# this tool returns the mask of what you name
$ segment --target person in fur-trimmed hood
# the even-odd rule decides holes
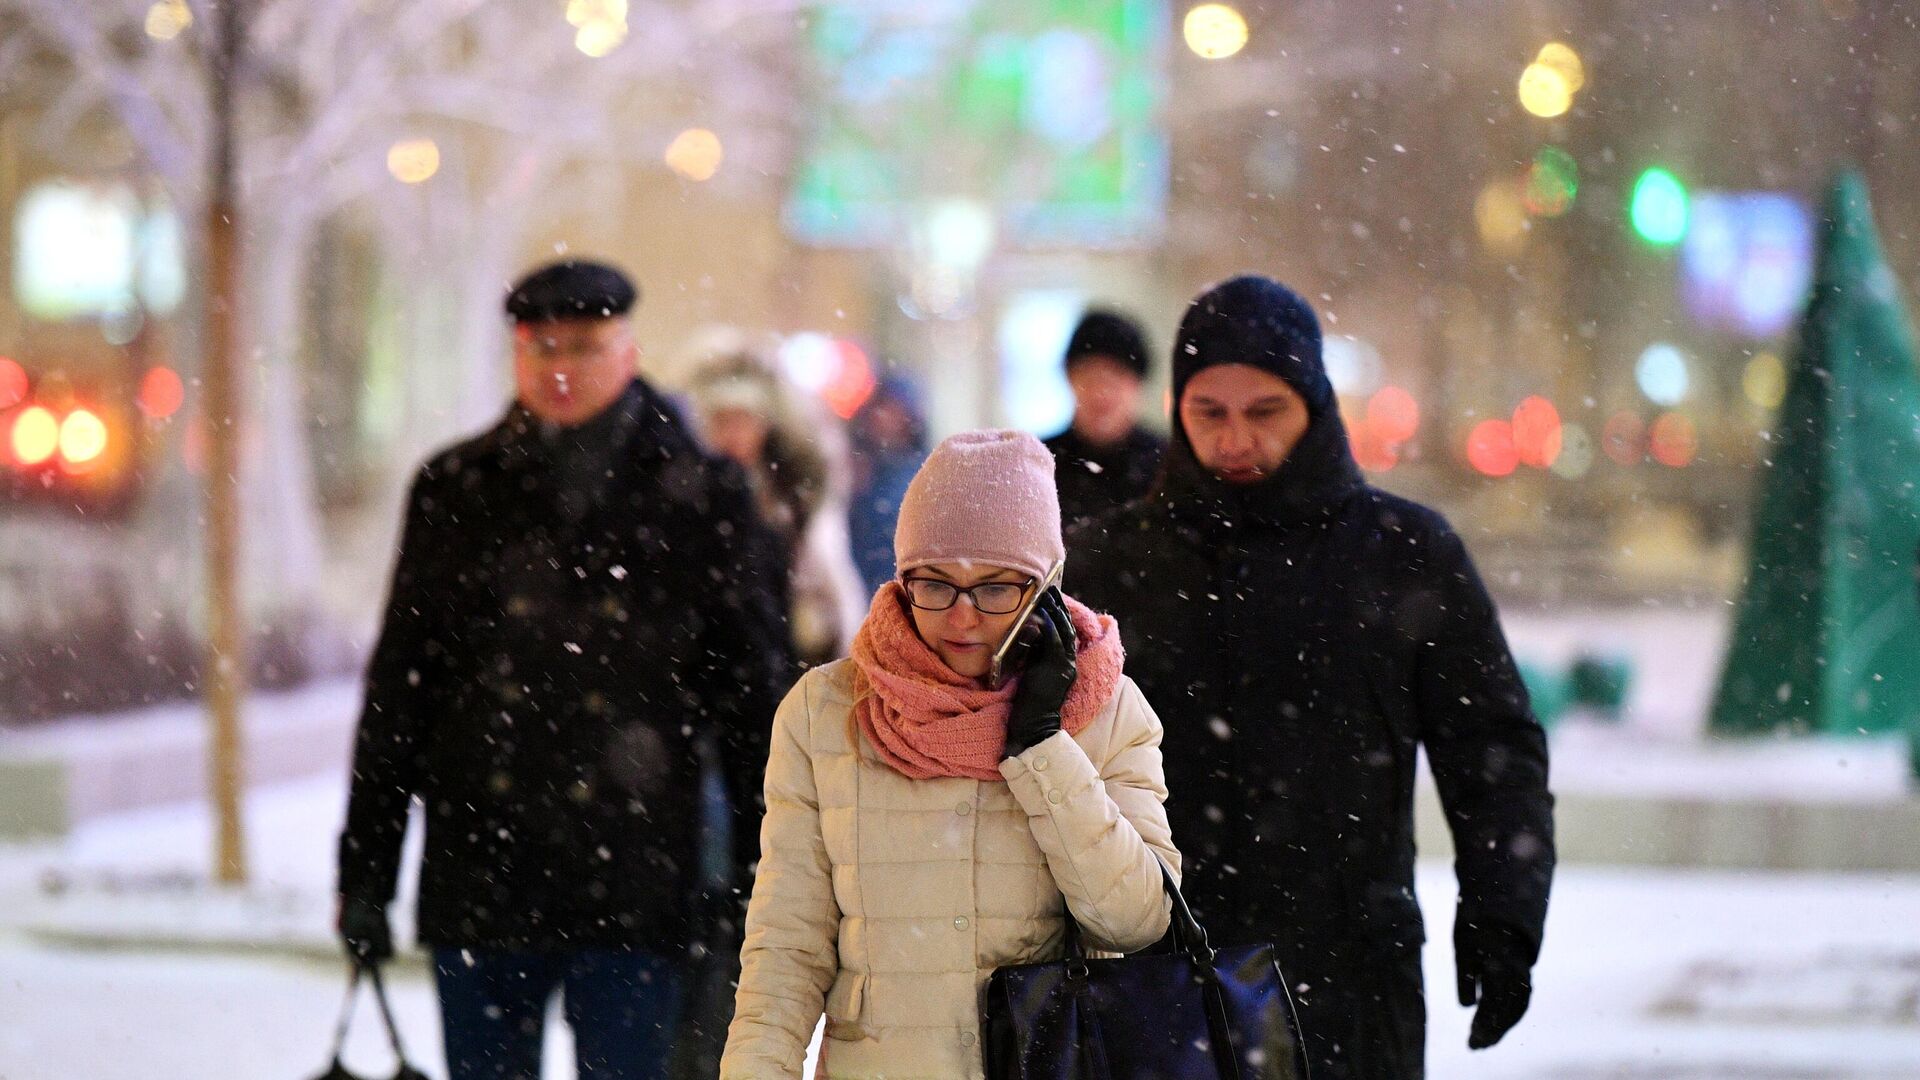
[[[1178,872],[1179,858],[1166,827],[1158,719],[1125,675],[1118,626],[1051,588],[1035,607],[1031,652],[1018,676],[998,689],[987,684],[991,654],[1064,551],[1052,459],[1032,435],[981,430],[953,436],[936,448],[907,489],[895,538],[897,578],[877,593],[849,658],[809,671],[777,710],[767,771],[761,859],[749,908],[740,986],[720,1076],[729,1080],[799,1078],[815,1023],[825,1014],[822,1078],[981,1078],[979,994],[996,967],[1062,957],[1068,916],[1093,949],[1135,951],[1161,938],[1170,921],[1159,863]]]
[[[1189,861],[1186,896],[1219,942],[1274,941],[1292,987],[1316,1080],[1414,1080],[1423,1075],[1425,1012],[1420,962],[1423,925],[1413,891],[1413,796],[1417,749],[1425,748],[1453,836],[1460,893],[1454,931],[1460,1001],[1477,1006],[1469,1045],[1493,1045],[1526,1011],[1555,858],[1546,747],[1488,596],[1460,539],[1437,512],[1366,485],[1354,462],[1322,359],[1319,321],[1307,303],[1281,283],[1245,275],[1204,292],[1187,311],[1172,353],[1175,413],[1168,463],[1155,493],[1074,533],[1071,584],[1094,609],[1115,614],[1129,630],[1132,675],[1165,721],[1170,820]]]

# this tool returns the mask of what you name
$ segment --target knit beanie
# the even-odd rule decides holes
[[[1334,391],[1323,364],[1321,328],[1311,305],[1288,287],[1265,277],[1244,274],[1214,286],[1194,300],[1180,325],[1172,355],[1173,396],[1176,412],[1188,381],[1201,370],[1215,365],[1237,363],[1255,367],[1280,377],[1303,397],[1312,415],[1319,416],[1334,406]]]
[[[934,449],[911,481],[901,503],[895,537],[896,569],[900,574],[936,562],[965,562],[1003,566],[1042,580],[1065,553],[1053,457],[1038,439],[1027,433],[1008,430],[974,430],[951,436]]]
[[[1095,309],[1087,312],[1074,330],[1066,349],[1064,363],[1070,371],[1076,362],[1094,357],[1105,357],[1120,364],[1142,379],[1148,374],[1149,352],[1143,332],[1133,320],[1114,311]]]

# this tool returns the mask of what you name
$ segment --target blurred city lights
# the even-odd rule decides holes
[[[1356,395],[1369,392],[1377,386],[1381,375],[1381,361],[1378,351],[1371,343],[1349,335],[1332,334],[1327,336],[1323,344],[1323,362],[1336,393],[1343,395]]]
[[[1636,233],[1649,243],[1659,246],[1671,246],[1685,237],[1688,224],[1688,191],[1679,179],[1669,170],[1655,166],[1642,171],[1633,188],[1630,203],[1630,218]]]
[[[184,404],[184,386],[178,374],[166,366],[154,366],[147,371],[142,379],[137,393],[136,402],[141,411],[151,419],[159,420],[172,416]]]
[[[1492,251],[1503,254],[1514,254],[1523,246],[1530,223],[1520,185],[1507,178],[1501,178],[1489,182],[1481,191],[1475,201],[1475,218],[1482,241]]]
[[[1350,434],[1352,450],[1356,463],[1369,472],[1384,472],[1393,468],[1400,460],[1396,444],[1382,436],[1372,423],[1362,417],[1354,425]]]
[[[31,466],[40,464],[52,457],[59,445],[60,425],[53,413],[44,407],[35,405],[23,410],[15,417],[10,440],[15,459],[23,465]]]
[[[1786,369],[1780,357],[1773,353],[1763,351],[1753,356],[1747,363],[1743,372],[1742,383],[1743,390],[1749,401],[1760,408],[1770,410],[1778,407],[1784,399],[1786,388]],[[0,392],[0,401],[4,401],[4,392]]]
[[[832,381],[840,366],[840,354],[833,339],[827,335],[815,332],[800,332],[787,337],[781,344],[778,351],[779,363],[786,376],[798,387],[810,393],[819,393]]]
[[[582,53],[593,58],[605,57],[623,43],[629,33],[627,0],[569,0],[566,12],[567,21],[576,28],[575,47]]]
[[[1566,76],[1560,70],[1535,60],[1524,69],[1518,83],[1519,100],[1526,112],[1541,118],[1553,118],[1564,114],[1571,108],[1574,90]]]
[[[1576,162],[1568,152],[1556,146],[1545,146],[1536,153],[1527,173],[1523,199],[1524,208],[1529,215],[1549,218],[1561,216],[1572,206],[1578,189],[1578,172]]]
[[[1576,480],[1585,476],[1595,461],[1595,445],[1592,437],[1585,428],[1577,424],[1564,424],[1561,428],[1561,444],[1560,451],[1551,464],[1551,472],[1565,479]]]
[[[1488,476],[1501,477],[1511,474],[1519,463],[1512,425],[1508,420],[1490,419],[1479,422],[1469,433],[1466,451],[1469,464],[1478,471]]]
[[[144,25],[145,33],[151,38],[162,41],[172,40],[193,24],[192,12],[185,0],[155,0],[146,13]]]
[[[855,343],[842,339],[834,343],[838,369],[821,391],[822,397],[835,414],[843,420],[850,420],[872,395],[876,388],[877,382],[871,363],[865,352]]]
[[[702,128],[692,128],[681,132],[673,139],[664,152],[665,163],[675,172],[689,179],[699,182],[709,180],[717,173],[724,156],[723,146],[715,132]]]
[[[1535,62],[1556,72],[1565,80],[1570,92],[1576,93],[1582,89],[1587,81],[1583,62],[1577,52],[1569,45],[1557,41],[1548,43],[1539,50]]]
[[[1370,430],[1389,446],[1410,441],[1417,433],[1420,421],[1420,410],[1417,402],[1409,392],[1397,386],[1390,385],[1381,388],[1369,400],[1366,408],[1365,423]]]
[[[1554,464],[1561,452],[1563,444],[1562,423],[1556,407],[1548,399],[1538,396],[1529,396],[1516,407],[1511,424],[1511,435],[1518,462],[1537,468],[1547,468]]]
[[[0,409],[9,409],[25,399],[29,390],[29,379],[24,369],[18,363],[7,357],[0,357]]]
[[[1193,7],[1184,18],[1183,32],[1186,43],[1193,52],[1204,59],[1222,59],[1238,53],[1248,42],[1249,29],[1242,15],[1228,4],[1208,3]]]
[[[1664,465],[1675,468],[1685,467],[1694,461],[1698,451],[1698,439],[1694,423],[1688,416],[1676,412],[1669,412],[1657,417],[1650,429],[1649,452],[1654,459]]]
[[[1676,406],[1687,397],[1691,385],[1686,357],[1677,347],[1665,342],[1655,342],[1643,351],[1636,365],[1636,380],[1640,389],[1650,401],[1663,406]]]
[[[387,165],[390,172],[396,179],[404,183],[413,184],[424,182],[436,174],[440,165],[440,151],[433,139],[419,138],[396,142],[389,149],[387,156]]]
[[[1624,410],[1611,415],[1602,430],[1602,449],[1610,459],[1621,465],[1630,466],[1640,463],[1646,455],[1644,422],[1637,413]]]
[[[108,436],[107,428],[98,415],[85,408],[78,408],[67,415],[60,425],[58,441],[60,454],[68,464],[78,466],[89,464],[101,456],[106,448]]]

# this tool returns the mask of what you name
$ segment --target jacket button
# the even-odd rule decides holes
[[[1049,763],[1046,755],[1037,755],[1033,760],[1031,766],[1035,771],[1045,771]]]
[[[964,931],[968,929],[970,925],[968,918],[964,916],[958,916],[953,921],[954,928],[958,931]]]
[[[1064,797],[1060,791],[1056,789],[1047,792],[1046,798],[1050,804],[1058,805],[1062,803]]]
[[[977,1041],[977,1037],[974,1032],[966,1031],[961,1034],[960,1040],[964,1046],[972,1046]]]
[[[965,802],[956,804],[955,813],[962,817],[968,816],[973,810],[972,804]]]

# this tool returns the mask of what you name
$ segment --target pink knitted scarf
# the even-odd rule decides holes
[[[983,688],[975,680],[953,672],[917,635],[898,583],[890,583],[879,590],[851,648],[856,670],[854,712],[862,731],[884,761],[901,774],[918,780],[947,776],[999,781],[1009,714],[1018,679],[996,691]],[[1111,699],[1122,672],[1124,654],[1114,618],[1097,614],[1069,596],[1066,601],[1077,636],[1077,676],[1062,709],[1062,728],[1073,735],[1091,723]]]

